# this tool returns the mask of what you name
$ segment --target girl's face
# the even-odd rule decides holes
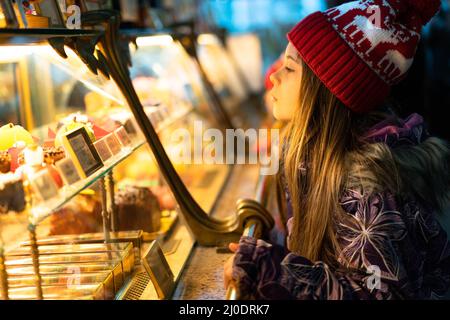
[[[301,69],[300,58],[294,46],[290,42],[285,50],[284,62],[283,66],[269,77],[274,86],[270,92],[273,104],[273,114],[276,119],[282,121],[289,121],[292,117],[299,104],[300,98]]]

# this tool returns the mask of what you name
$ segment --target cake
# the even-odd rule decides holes
[[[53,164],[56,162],[65,158],[65,153],[63,147],[59,146],[61,147],[50,147],[44,148],[44,162],[49,165]]]
[[[118,215],[118,225],[119,231],[142,230],[149,233],[158,231],[160,228],[161,213],[157,197],[146,187],[126,186],[115,194],[115,199]]]
[[[25,194],[22,181],[18,176],[11,173],[6,174],[0,174],[0,214],[4,214],[10,211],[20,212],[25,209]]]
[[[31,134],[20,125],[15,125],[10,123],[1,127],[0,128],[0,151],[6,151],[9,149],[14,147],[18,144],[30,145],[34,143],[34,140]]]
[[[7,173],[10,171],[11,165],[11,158],[10,154],[6,151],[0,151],[0,173]]]
[[[149,188],[156,197],[157,197],[161,210],[175,210],[176,206],[176,202],[172,194],[170,189],[166,186],[153,186]]]
[[[103,225],[101,213],[101,203],[97,196],[94,195],[80,194],[50,217],[50,235],[67,235],[102,232],[103,230]]]
[[[65,152],[63,148],[64,147],[58,146],[60,147],[47,147],[43,148],[43,162],[47,164],[47,165],[51,165],[60,160],[64,159],[65,157]],[[21,152],[18,157],[18,164],[20,165],[24,165],[25,163],[25,159],[24,154],[25,153]]]

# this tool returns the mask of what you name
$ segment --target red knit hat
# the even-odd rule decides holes
[[[391,86],[401,81],[405,76],[412,63],[420,38],[420,33],[423,25],[427,24],[438,11],[440,6],[440,0],[361,0],[347,3],[323,12],[317,12],[308,16],[295,26],[287,35],[288,39],[295,47],[304,61],[321,80],[334,95],[353,111],[361,113],[368,112],[382,104],[389,94]]]

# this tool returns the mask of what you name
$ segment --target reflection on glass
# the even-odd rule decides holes
[[[0,46],[0,74],[2,81],[0,92],[0,124],[10,124],[0,129],[0,164],[2,169],[0,173],[0,204],[11,203],[10,196],[2,186],[14,187],[16,182],[23,186],[30,197],[30,206],[21,213],[15,212],[13,206],[0,212],[0,242],[5,241],[8,251],[27,238],[27,222],[47,221],[40,227],[39,238],[51,235],[78,234],[103,231],[99,187],[98,181],[112,170],[114,174],[115,190],[122,197],[115,200],[120,209],[124,200],[129,207],[134,200],[133,194],[146,194],[145,201],[136,200],[136,210],[123,209],[131,214],[121,221],[136,230],[149,230],[149,223],[158,228],[162,210],[167,210],[169,218],[173,218],[170,212],[174,212],[176,205],[164,181],[160,178],[151,185],[139,185],[147,170],[158,173],[157,168],[152,162],[134,162],[136,153],[148,155],[149,149],[143,147],[144,139],[120,91],[114,83],[101,75],[94,75],[70,48],[65,48],[68,58],[63,60],[50,46],[42,45],[25,46]],[[111,151],[114,146],[109,142],[114,140],[117,151],[110,158],[105,160],[102,168],[86,177],[68,182],[69,172],[60,172],[74,167],[57,165],[59,161],[72,160],[74,155],[67,150],[63,137],[82,126],[90,136],[83,140],[87,143],[103,140]],[[57,193],[44,199],[31,186],[49,185],[52,179],[58,188]],[[42,153],[32,166],[24,155],[25,150],[31,149],[35,145],[39,146]],[[82,149],[72,145],[73,152],[78,159],[91,160],[84,144]],[[36,177],[45,177],[46,180],[38,181]],[[134,169],[123,172],[124,167]],[[124,139],[124,129],[129,135]],[[84,165],[89,168],[90,163]],[[159,204],[166,203],[166,207]]]
[[[2,82],[0,89],[0,126],[10,123],[16,123],[20,121],[19,97],[17,88],[16,69],[16,64],[11,63],[11,64],[0,63],[0,78]]]
[[[223,103],[229,114],[234,114],[238,112],[238,109],[246,97],[247,93],[245,89],[245,85],[241,80],[239,75],[237,72],[230,55],[221,43],[217,36],[210,34],[201,34],[198,38],[198,53],[200,61],[210,82],[212,83],[216,91],[222,99]]]
[[[122,94],[113,81],[91,73],[71,49],[65,48],[69,59],[63,59],[48,45],[8,46],[0,46],[0,74],[2,81],[0,92],[0,195],[0,249],[6,253],[7,275],[34,272],[29,247],[29,225],[35,225],[42,273],[67,274],[50,277],[43,274],[44,298],[78,298],[86,294],[90,299],[92,294],[81,288],[103,288],[105,293],[94,298],[113,299],[122,287],[121,280],[128,281],[134,268],[134,261],[140,261],[141,244],[159,238],[163,249],[174,248],[168,259],[174,274],[178,276],[192,248],[194,241],[182,221],[178,220],[177,204],[152,158],[151,152]],[[198,89],[187,85],[186,81],[176,88],[181,93],[178,100],[167,99],[162,109],[154,102],[147,103],[147,110],[157,124],[161,133],[194,108],[201,110],[208,108],[208,102],[198,94]],[[21,282],[9,276],[9,298],[16,298],[23,293],[29,298],[36,298],[35,281]],[[73,273],[68,266],[76,271],[83,283],[80,288],[67,287],[63,277]],[[92,272],[106,271],[114,285],[102,285],[100,277],[92,277]],[[163,93],[176,84],[167,83],[154,90]],[[180,243],[176,246],[170,245],[172,236]],[[164,72],[164,65],[155,67],[156,72]],[[118,231],[105,236],[106,229]],[[108,237],[114,244],[104,243]],[[96,170],[90,170],[94,163]],[[102,157],[94,156],[100,152]]]
[[[208,164],[204,160],[203,153],[207,152],[206,147],[211,140],[203,136],[204,130],[217,128],[223,132],[223,128],[217,121],[209,106],[209,100],[196,65],[193,60],[178,42],[173,40],[170,36],[157,36],[137,38],[138,50],[131,46],[132,56],[132,67],[130,71],[134,86],[150,120],[158,130],[161,141],[177,172],[197,202],[205,212],[210,213],[229,173],[230,165],[215,163]]]
[[[240,34],[228,36],[226,45],[230,53],[237,65],[253,93],[257,93],[261,92],[263,83],[263,60],[261,44],[257,35],[249,33],[251,34]]]

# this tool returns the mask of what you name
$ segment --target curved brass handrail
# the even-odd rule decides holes
[[[118,12],[107,10],[100,10],[86,13],[82,15],[82,25],[94,27],[103,26],[105,32],[99,40],[100,53],[105,57],[111,77],[122,91],[133,114],[153,153],[160,170],[171,189],[183,215],[198,243],[202,245],[220,245],[237,240],[243,231],[245,221],[252,216],[271,216],[266,212],[253,210],[246,214],[239,214],[238,218],[230,219],[224,221],[215,219],[206,214],[193,198],[174,168],[156,132],[146,114],[131,81],[128,68],[125,62],[118,44],[119,16]],[[267,221],[271,218],[261,217],[262,221]]]
[[[237,202],[237,211],[241,218],[245,223],[244,230],[241,236],[246,236],[255,238],[259,238],[263,236],[263,234],[272,228],[274,224],[274,219],[266,209],[269,196],[268,197],[269,190],[273,185],[273,176],[260,176],[257,186],[255,200],[246,199],[242,199]],[[233,282],[228,285],[226,292],[226,300],[236,300],[239,298],[239,294]]]
[[[246,236],[250,237],[257,238],[261,235],[261,223],[256,219],[252,219],[247,222],[244,232],[243,232],[242,236]],[[228,286],[226,290],[226,300],[238,300],[239,296],[238,295],[238,291],[234,283],[232,281]]]

